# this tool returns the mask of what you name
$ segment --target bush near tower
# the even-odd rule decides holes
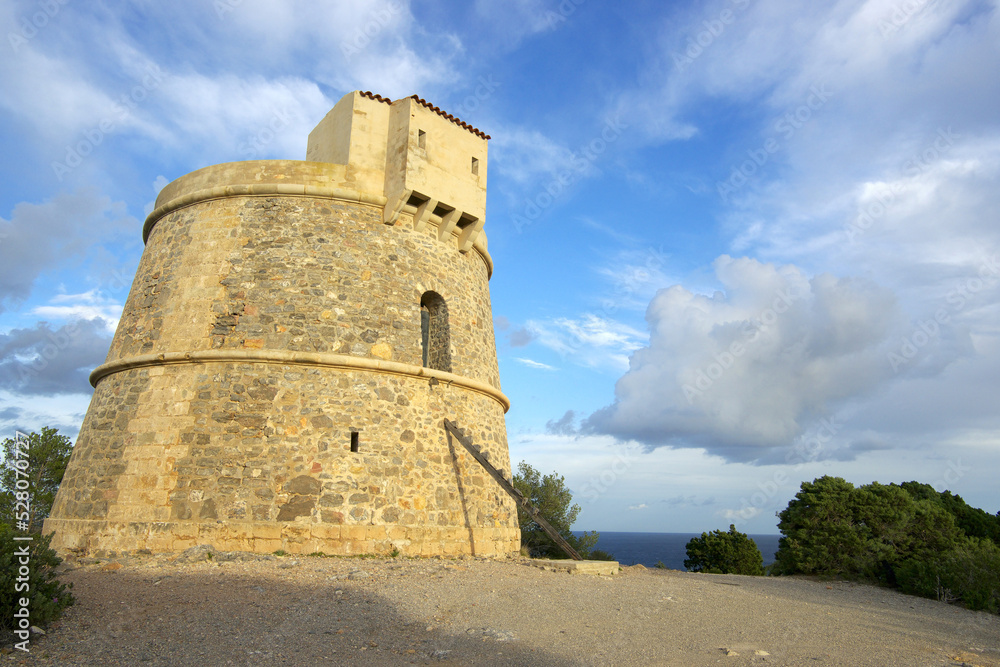
[[[543,476],[527,462],[521,461],[518,466],[518,473],[514,475],[512,481],[515,488],[538,509],[545,518],[576,551],[584,558],[605,559],[606,554],[593,549],[598,537],[597,531],[585,532],[579,537],[572,533],[571,528],[581,510],[580,506],[572,502],[572,494],[565,484],[564,477],[554,472]],[[518,517],[521,533],[522,548],[527,549],[531,557],[566,558],[566,555],[528,514],[518,507]]]
[[[764,575],[762,554],[753,539],[735,529],[735,525],[731,524],[727,533],[716,529],[711,533],[703,532],[701,536],[690,540],[686,546],[687,558],[684,562],[684,567],[692,571],[719,574]]]
[[[27,467],[20,476],[14,466],[16,441],[12,438],[7,438],[2,442],[3,462],[0,466],[0,521],[13,526],[15,513],[15,496],[18,478],[27,479],[31,496],[26,531],[34,533],[41,532],[43,521],[50,513],[55,496],[66,470],[72,450],[72,442],[67,436],[59,435],[57,428],[43,427],[40,433],[31,432],[26,434],[27,447],[26,452]]]
[[[50,546],[52,535],[40,535],[42,522],[49,513],[72,451],[72,443],[68,437],[59,435],[56,428],[42,427],[41,433],[29,432],[21,442],[27,441],[27,448],[16,452],[17,440],[8,437],[2,442],[3,461],[0,465],[0,640],[13,642],[15,629],[23,630],[21,620],[26,618],[29,625],[45,627],[59,616],[66,607],[75,603],[70,587],[58,581],[54,571],[62,561]],[[19,478],[28,481],[29,507],[27,520],[21,517],[16,504]],[[19,476],[15,463],[19,459],[28,463]],[[14,529],[18,522],[22,522],[23,529]]]

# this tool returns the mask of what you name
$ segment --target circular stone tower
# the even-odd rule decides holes
[[[499,555],[518,552],[520,539],[515,504],[443,426],[445,418],[457,423],[508,478],[511,472],[503,416],[510,403],[500,390],[488,281],[493,269],[484,234],[488,136],[415,96],[394,101],[356,91],[344,97],[310,134],[306,161],[271,160],[218,164],[183,176],[162,189],[143,229],[146,246],[106,362],[90,375],[95,392],[45,530],[55,532],[54,548],[86,551],[176,551],[205,542],[223,550],[343,554],[399,552],[414,555]]]

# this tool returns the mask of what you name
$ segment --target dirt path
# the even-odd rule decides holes
[[[219,562],[219,555],[210,561],[186,563],[151,557],[80,563],[61,578],[74,583],[77,603],[47,635],[33,638],[31,656],[5,649],[3,664],[89,665],[696,665],[975,665],[1000,667],[1000,618],[864,585],[799,579],[704,575],[630,567],[612,578],[549,572],[518,561],[300,558]]]

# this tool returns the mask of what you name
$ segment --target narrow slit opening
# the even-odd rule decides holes
[[[352,431],[350,441],[350,452],[359,452],[359,432],[355,431]]]

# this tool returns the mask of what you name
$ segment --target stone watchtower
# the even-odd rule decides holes
[[[484,233],[488,136],[415,96],[394,101],[356,91],[344,97],[309,135],[307,161],[273,160],[229,163],[203,168],[164,187],[143,229],[146,246],[107,359],[91,376],[95,392],[45,530],[55,531],[54,548],[88,551],[174,551],[205,543],[227,550],[344,554],[376,553],[501,555],[518,551],[520,537],[514,503],[463,448],[448,438],[442,421],[455,420],[508,476],[510,469],[504,419],[509,402],[500,390],[488,281],[493,268]]]

